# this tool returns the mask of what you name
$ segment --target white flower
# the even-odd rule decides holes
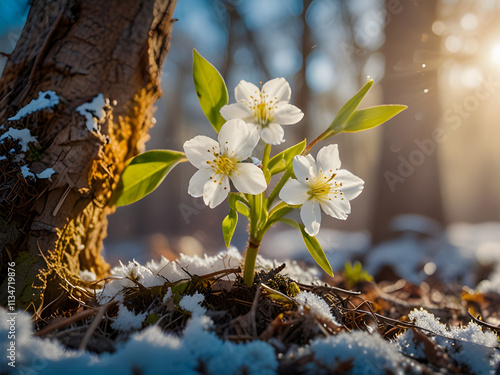
[[[292,205],[302,205],[300,215],[306,231],[309,235],[314,236],[319,232],[321,220],[320,206],[326,214],[338,219],[345,220],[351,209],[349,201],[355,198],[362,192],[364,181],[347,170],[339,169],[341,164],[337,145],[329,145],[321,149],[317,155],[317,162],[311,155],[303,156],[295,156],[293,163],[293,169],[297,179],[289,180],[282,189],[279,196],[286,203]]]
[[[221,115],[227,120],[236,118],[240,118],[251,126],[256,128],[264,142],[271,144],[279,144],[284,142],[284,132],[281,125],[289,125],[294,124],[301,120],[304,115],[300,109],[294,105],[288,104],[291,94],[291,88],[287,81],[283,78],[276,78],[267,82],[263,85],[261,91],[257,86],[243,80],[236,86],[235,93],[236,103],[223,106],[220,111]]]
[[[206,136],[197,136],[184,143],[183,147],[187,157],[193,166],[199,169],[192,177],[189,182],[188,193],[194,197],[203,197],[205,204],[212,208],[220,204],[228,195],[230,189],[229,178],[240,192],[252,194],[258,194],[264,191],[267,186],[265,178],[261,169],[252,163],[238,163],[249,157],[259,140],[258,134],[251,131],[242,120],[235,119],[227,122],[223,125],[218,135],[218,142]]]

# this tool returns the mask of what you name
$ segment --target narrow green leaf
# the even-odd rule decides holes
[[[230,243],[234,233],[238,220],[238,216],[237,212],[232,209],[231,209],[229,213],[224,219],[222,223],[222,227],[224,239],[227,248],[229,248]]]
[[[136,202],[155,190],[174,166],[181,162],[187,161],[184,153],[176,151],[166,150],[151,150],[137,156],[130,161],[122,173],[120,180],[110,200],[110,205],[123,206]]]
[[[408,107],[404,105],[380,105],[355,111],[351,117],[347,122],[343,130],[345,132],[356,132],[373,128],[382,124],[398,114]]]
[[[279,153],[269,160],[268,167],[269,170],[272,176],[283,171],[288,168],[291,164],[294,156],[298,155],[303,151],[306,146],[306,140],[304,139],[303,141]]]
[[[333,271],[331,266],[321,246],[315,237],[309,235],[305,230],[304,225],[298,223],[293,220],[285,218],[281,218],[280,221],[295,228],[300,230],[306,247],[316,262],[328,275],[333,276]]]
[[[283,216],[292,211],[295,207],[290,206],[286,204],[281,205],[281,202],[280,205],[279,205],[274,208],[269,212],[269,216],[268,223],[273,223],[277,221]]]
[[[348,120],[356,110],[364,97],[372,86],[374,82],[373,80],[369,80],[339,111],[329,127],[320,137],[320,141],[321,140],[325,139],[335,134],[342,132],[345,125]]]
[[[228,104],[228,92],[224,80],[216,68],[205,59],[194,49],[193,52],[193,76],[196,92],[203,111],[217,133],[225,122],[225,119],[220,115],[220,110],[224,105]]]

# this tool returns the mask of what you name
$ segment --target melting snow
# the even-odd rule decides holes
[[[206,314],[206,308],[202,307],[201,304],[204,300],[204,296],[197,292],[191,296],[189,295],[184,296],[179,303],[179,306],[183,309],[192,313],[193,316],[200,316]]]
[[[50,180],[52,175],[56,172],[51,168],[48,168],[43,171],[37,174],[36,175],[37,178],[42,179],[48,178]]]
[[[118,315],[114,322],[110,325],[115,329],[123,332],[127,332],[137,330],[142,328],[143,323],[147,317],[148,313],[144,312],[139,314],[136,314],[128,309],[127,307],[120,303]]]
[[[443,348],[451,359],[474,374],[495,374],[495,368],[500,364],[500,354],[496,348],[498,344],[498,338],[493,332],[483,332],[477,324],[471,322],[465,327],[453,327],[449,328],[444,324],[440,323],[438,319],[432,314],[422,309],[419,310],[415,309],[408,315],[409,319],[415,323],[415,326],[431,332],[437,336],[431,338],[435,343]],[[397,346],[402,353],[418,359],[426,359],[425,355],[424,344],[415,339],[414,334],[412,330],[408,330],[397,338],[396,342]]]
[[[339,325],[331,314],[330,309],[328,305],[322,298],[315,294],[311,292],[307,291],[302,291],[295,297],[295,301],[301,305],[306,306],[310,309],[314,316],[319,320],[323,320],[332,321],[334,324]]]
[[[104,108],[107,102],[107,98],[105,101],[103,94],[99,93],[90,103],[85,103],[76,108],[76,111],[86,118],[86,126],[89,131],[98,130],[98,122],[104,118],[105,114]]]
[[[343,363],[351,361],[351,367],[344,367],[344,371],[349,368],[349,374],[360,375],[368,374],[379,375],[384,375],[390,373],[404,375],[402,364],[406,359],[398,352],[395,346],[384,340],[378,333],[374,334],[370,334],[362,331],[354,331],[352,332],[341,332],[340,334],[323,339],[317,339],[313,341],[309,347],[299,350],[299,354],[304,355],[314,353],[315,362],[307,364],[308,374],[332,374]]]
[[[59,104],[59,98],[57,94],[53,91],[48,91],[44,92],[40,91],[37,99],[33,99],[29,104],[24,107],[14,116],[8,119],[8,120],[12,121],[19,120],[29,114],[48,108],[52,108]]]
[[[32,173],[27,165],[23,165],[21,168],[21,172],[24,178],[35,178],[35,175]]]
[[[163,257],[158,262],[151,260],[144,266],[136,261],[129,262],[128,265],[124,265],[120,262],[121,265],[112,269],[112,273],[115,278],[115,280],[105,286],[98,296],[100,303],[105,303],[115,299],[122,300],[121,292],[124,288],[135,286],[134,282],[127,277],[133,275],[139,283],[147,287],[163,285],[166,280],[173,282],[188,278],[188,273],[192,275],[203,275],[231,268],[239,267],[243,261],[243,257],[235,247],[231,247],[228,251],[223,251],[214,256],[209,256],[205,254],[203,258],[196,256],[191,256],[180,254],[180,258],[176,261],[172,262]],[[310,284],[318,280],[319,271],[313,268],[308,270],[304,270],[294,261],[286,262],[286,267],[284,273],[298,282]],[[268,260],[258,255],[255,268],[260,269],[270,270],[280,265],[280,262]],[[230,280],[235,278],[234,273],[227,276]]]
[[[28,144],[32,142],[36,142],[37,141],[36,137],[32,136],[29,129],[19,129],[11,128],[10,130],[5,133],[1,136],[0,137],[0,141],[6,138],[6,137],[10,137],[14,140],[18,140],[20,144],[23,152],[26,152],[28,149]]]

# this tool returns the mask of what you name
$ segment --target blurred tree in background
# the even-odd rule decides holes
[[[357,91],[369,76],[377,82],[363,102],[364,106],[393,102],[408,105],[409,109],[383,127],[357,134],[340,134],[334,141],[339,144],[343,165],[366,180],[365,191],[353,204],[352,214],[346,222],[327,220],[322,225],[341,230],[372,230],[376,241],[391,235],[387,225],[396,215],[410,213],[424,214],[443,224],[458,221],[480,222],[500,219],[500,198],[497,188],[500,184],[500,129],[496,121],[500,82],[497,72],[500,63],[499,0],[436,0],[432,1],[412,0],[254,0],[184,0],[177,5],[174,17],[178,19],[170,53],[163,68],[164,96],[157,103],[157,125],[151,130],[147,149],[166,148],[179,149],[184,141],[198,134],[214,136],[199,106],[191,76],[192,48],[196,48],[222,72],[232,97],[232,90],[241,78],[255,83],[279,76],[285,77],[292,85],[293,102],[305,112],[305,118],[296,126],[287,128],[285,136],[290,142],[313,137],[327,127],[343,103]],[[152,249],[164,254],[172,249],[196,249],[214,252],[224,247],[219,222],[227,213],[223,205],[212,211],[187,194],[187,182],[193,172],[188,165],[175,169],[160,188],[144,200],[131,206],[120,208],[117,214],[111,216],[107,249],[120,252],[121,259],[137,257],[137,250],[144,247],[145,236]],[[8,31],[3,40],[16,40],[15,35]],[[236,235],[235,244],[243,248],[244,238],[239,243]],[[178,240],[184,236],[190,236],[188,243]],[[239,231],[244,231],[246,223],[240,222]]]

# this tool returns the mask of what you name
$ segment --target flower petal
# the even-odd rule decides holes
[[[262,92],[266,97],[267,102],[274,99],[275,103],[281,101],[289,102],[291,95],[291,89],[289,83],[285,79],[281,77],[282,78],[276,78],[266,82],[262,88]]]
[[[310,235],[315,237],[318,233],[320,228],[321,220],[321,212],[319,204],[316,200],[312,199],[313,200],[307,200],[302,206],[300,211],[300,215],[301,219],[305,226],[305,231]]]
[[[336,144],[331,144],[320,149],[317,155],[316,160],[317,165],[319,172],[325,174],[329,178],[340,168],[341,164],[339,156],[338,145]]]
[[[253,118],[253,114],[248,107],[240,103],[233,103],[235,104],[226,105],[221,108],[220,112],[222,116],[225,120],[235,119],[239,118],[240,119],[249,119]]]
[[[256,131],[252,131],[244,121],[240,119],[232,119],[225,123],[220,130],[218,137],[221,153],[228,157],[234,158],[235,160],[240,161],[250,157],[259,140],[259,137]]]
[[[293,167],[294,173],[298,181],[303,182],[314,179],[317,173],[316,170],[316,166],[314,158],[309,154],[305,156],[298,155],[294,157],[293,162]]]
[[[277,104],[274,113],[273,121],[279,124],[284,125],[289,125],[294,124],[298,122],[303,118],[304,114],[299,108],[293,105],[282,102]]]
[[[338,170],[334,180],[340,186],[340,190],[343,192],[345,197],[349,200],[356,198],[362,191],[364,186],[364,181],[350,172],[344,169]]]
[[[260,89],[252,83],[242,80],[241,80],[235,89],[235,98],[237,103],[242,103],[246,105],[245,103],[253,103],[254,99],[258,99],[260,104]],[[250,98],[251,95],[254,98]]]
[[[278,124],[274,123],[270,123],[269,125],[265,126],[264,125],[260,131],[260,136],[264,142],[265,142],[272,145],[276,145],[284,142],[284,131],[282,127]]]
[[[307,193],[309,189],[309,186],[298,181],[293,179],[286,182],[279,194],[279,198],[288,204],[293,205],[299,205],[304,203],[309,197]]]
[[[189,194],[194,197],[201,197],[203,194],[205,184],[210,178],[213,174],[213,171],[211,169],[203,168],[197,171],[191,178],[189,182],[188,191]]]
[[[200,135],[195,137],[190,140],[186,141],[183,146],[184,151],[188,159],[192,165],[198,168],[207,167],[207,161],[212,161],[214,158],[214,153],[219,153],[219,146],[218,142],[208,137]]]
[[[255,165],[250,163],[237,163],[235,171],[231,174],[230,178],[237,190],[244,193],[253,194],[259,194],[266,190],[267,186],[266,180],[263,173],[261,169]]]
[[[203,195],[204,203],[211,208],[213,208],[217,206],[225,200],[230,190],[229,180],[227,175],[219,175],[221,174],[215,176],[204,184]]]
[[[337,219],[346,220],[348,215],[351,211],[350,202],[345,198],[343,196],[330,194],[330,200],[321,200],[320,203],[321,207],[327,215],[331,216]]]

